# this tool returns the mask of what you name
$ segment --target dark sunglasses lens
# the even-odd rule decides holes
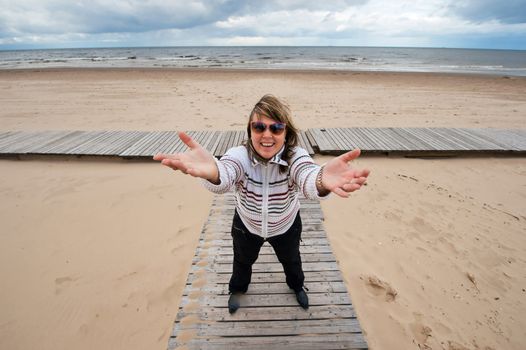
[[[266,129],[266,125],[264,123],[260,122],[253,122],[251,125],[253,130],[258,133],[263,133]]]
[[[271,132],[275,134],[281,134],[285,129],[285,124],[281,123],[274,123],[269,126]]]

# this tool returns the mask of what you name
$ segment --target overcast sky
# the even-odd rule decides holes
[[[0,0],[0,49],[33,48],[110,47],[137,46],[276,45],[406,46],[413,47],[448,47],[526,49],[526,0],[334,0],[247,0],[55,0]]]

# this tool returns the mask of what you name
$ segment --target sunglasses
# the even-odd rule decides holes
[[[278,122],[268,125],[262,122],[258,121],[254,122],[251,122],[251,127],[254,132],[258,134],[260,134],[266,131],[267,127],[268,127],[271,133],[275,135],[280,135],[285,131],[286,125],[287,124]]]

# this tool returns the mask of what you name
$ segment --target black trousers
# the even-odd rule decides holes
[[[249,232],[236,211],[233,220],[231,232],[233,239],[233,249],[234,253],[233,272],[229,284],[229,289],[230,293],[245,293],[251,281],[252,270],[252,266],[257,259],[262,245],[265,241],[262,237]],[[273,248],[278,258],[284,269],[287,285],[295,291],[301,290],[304,283],[304,276],[299,248],[301,239],[302,225],[300,214],[298,213],[293,224],[289,230],[283,234],[272,237],[267,240]]]

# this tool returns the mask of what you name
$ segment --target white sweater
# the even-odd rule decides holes
[[[320,168],[303,148],[298,147],[294,149],[295,154],[288,163],[281,159],[283,149],[266,164],[262,164],[255,159],[250,159],[245,146],[239,146],[230,149],[217,163],[221,184],[215,185],[208,181],[204,181],[205,187],[212,192],[219,194],[234,190],[235,194],[237,211],[241,219],[250,232],[266,239],[284,233],[291,227],[300,208],[299,198],[300,194],[309,199],[322,199],[318,194],[315,182]],[[286,172],[280,174],[279,165],[284,165],[288,167]]]

